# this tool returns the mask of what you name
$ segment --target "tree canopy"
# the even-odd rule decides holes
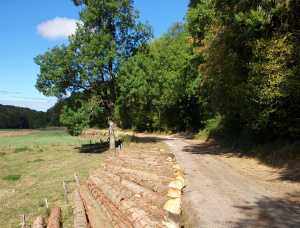
[[[36,87],[46,95],[55,95],[62,98],[67,95],[75,102],[62,112],[62,120],[70,121],[65,117],[74,116],[72,121],[83,127],[89,124],[104,121],[100,109],[93,111],[95,107],[104,106],[103,112],[108,115],[111,123],[114,119],[119,127],[139,131],[164,131],[168,132],[189,131],[197,132],[206,126],[219,125],[217,134],[233,141],[241,139],[256,143],[283,138],[290,141],[300,140],[300,31],[300,7],[299,0],[264,0],[252,1],[190,0],[185,23],[175,23],[161,37],[151,40],[151,27],[137,21],[137,14],[132,5],[133,1],[108,1],[73,0],[75,5],[84,5],[76,33],[71,37],[69,46],[56,47],[34,59],[41,68]]]
[[[69,45],[56,46],[42,55],[35,57],[35,63],[40,66],[40,73],[37,80],[36,88],[47,96],[56,96],[60,98],[75,93],[83,93],[87,102],[93,101],[105,107],[110,123],[110,136],[111,148],[114,148],[114,135],[113,131],[114,111],[114,104],[116,99],[115,84],[115,79],[121,66],[128,57],[135,53],[139,45],[147,41],[151,36],[152,32],[151,27],[138,21],[138,12],[134,9],[132,0],[108,0],[104,1],[92,0],[81,1],[73,0],[75,5],[85,5],[79,14],[81,22],[77,24],[77,29],[75,34],[69,37]]]

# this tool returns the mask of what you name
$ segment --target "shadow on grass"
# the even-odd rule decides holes
[[[73,148],[79,150],[79,153],[83,153],[96,154],[100,154],[105,152],[109,150],[109,143],[107,142],[103,143],[87,144],[80,145],[82,146],[80,147]]]
[[[126,135],[121,137],[121,140],[126,143],[154,143],[164,140],[158,137],[153,136],[152,138],[152,136],[148,136],[140,137],[133,135]]]

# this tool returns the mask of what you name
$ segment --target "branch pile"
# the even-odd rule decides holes
[[[132,227],[153,227],[157,228],[161,227],[180,228],[181,220],[181,190],[186,185],[179,164],[175,164],[175,155],[162,149],[150,149],[130,150],[123,150],[115,157],[108,157],[102,164],[101,168],[92,172],[90,177],[84,180],[84,183],[79,188],[73,192],[74,212],[74,228],[101,227],[131,228]]]

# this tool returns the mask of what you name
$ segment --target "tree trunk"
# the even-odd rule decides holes
[[[109,134],[110,150],[115,150],[115,142],[114,127],[114,123],[112,119],[110,117],[109,122]]]
[[[109,124],[109,132],[110,146],[110,150],[115,150],[115,143],[114,126],[114,106],[115,96],[114,79],[113,68],[113,64],[112,60],[109,61],[109,65],[110,81],[109,79],[110,87],[110,107]]]

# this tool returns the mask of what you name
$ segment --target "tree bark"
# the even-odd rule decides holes
[[[114,127],[114,123],[112,119],[109,119],[109,133],[110,147],[109,146],[110,150],[115,150],[115,142]]]
[[[87,220],[83,203],[78,190],[75,190],[73,193],[73,200],[74,208],[73,212],[74,216],[74,228],[88,228]]]
[[[118,192],[118,194],[115,189],[98,178],[93,178],[92,182],[91,180],[87,181],[87,185],[90,186],[94,186],[104,193],[110,201],[116,205],[119,209],[128,219],[133,225],[135,227],[158,227],[156,228],[163,227],[163,226],[160,222],[153,220],[149,214],[141,209],[140,209],[138,205],[132,201],[127,199],[124,195]]]
[[[50,216],[47,228],[61,228],[61,211],[60,207],[57,207],[53,208],[51,213]]]

